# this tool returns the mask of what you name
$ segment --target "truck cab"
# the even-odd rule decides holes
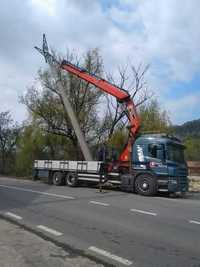
[[[145,134],[138,137],[133,145],[132,162],[132,168],[136,176],[136,191],[141,194],[146,195],[152,194],[152,192],[149,192],[152,186],[152,178],[155,186],[156,183],[156,190],[162,192],[176,193],[177,192],[187,192],[188,190],[187,165],[184,158],[184,146],[178,138],[164,134]],[[147,178],[151,176],[151,179]]]

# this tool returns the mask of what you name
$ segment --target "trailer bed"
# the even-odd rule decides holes
[[[58,171],[67,173],[70,172],[74,172],[78,175],[78,180],[95,182],[99,182],[100,176],[99,172],[102,161],[66,161],[60,160],[62,161],[56,160],[35,160],[34,163],[34,170],[37,170],[39,174],[42,173],[42,174],[47,173],[49,173],[49,171],[53,172]],[[120,184],[121,182],[119,173],[115,172],[110,172],[109,174],[108,172],[109,181],[110,183],[115,184]],[[102,177],[104,180],[104,175]]]

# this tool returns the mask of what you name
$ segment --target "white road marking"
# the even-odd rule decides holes
[[[131,209],[130,211],[139,213],[148,215],[157,216],[157,213],[150,212],[136,209]]]
[[[64,235],[62,233],[48,227],[43,225],[38,225],[37,228],[38,228],[52,234],[56,236],[59,236]]]
[[[94,252],[109,258],[116,261],[121,263],[127,266],[129,266],[133,264],[134,263],[130,261],[119,256],[112,254],[109,252],[98,248],[94,246],[91,246],[87,249],[92,251]]]
[[[156,199],[160,200],[176,202],[181,201],[181,202],[185,199],[179,198],[171,198],[167,197],[169,198],[165,197],[157,197],[154,199],[158,200]]]
[[[22,188],[13,186],[0,185],[0,187],[10,189],[21,191],[34,193],[44,195],[55,197],[59,198],[68,199],[75,199],[75,198],[71,196],[61,195],[56,194],[52,193],[43,192],[41,191],[37,191],[35,190]]]
[[[191,220],[188,222],[195,224],[199,224],[200,226],[200,221]]]
[[[109,206],[111,204],[100,202],[94,201],[90,201],[91,204],[100,205],[105,206]]]
[[[22,220],[22,217],[18,215],[11,212],[5,212],[5,215],[16,219],[18,220]]]

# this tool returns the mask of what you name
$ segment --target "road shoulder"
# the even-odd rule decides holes
[[[102,267],[107,265],[105,265],[97,262],[85,256],[79,254],[72,250],[72,249],[60,246],[49,240],[47,236],[42,237],[32,231],[29,231],[22,226],[18,223],[13,223],[12,220],[6,220],[0,215],[0,233],[1,237],[0,242],[0,266],[3,267],[13,266],[18,267],[41,266],[45,266],[50,267],[56,266],[65,267],[63,266],[72,267],[78,266],[85,267]]]

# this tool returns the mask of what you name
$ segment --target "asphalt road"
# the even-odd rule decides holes
[[[99,193],[98,189],[85,187],[80,188],[58,187],[52,186],[38,182],[25,181],[5,178],[0,178],[0,212],[8,217],[31,226],[40,232],[45,233],[59,241],[113,264],[113,266],[132,266],[136,267],[157,266],[163,266],[200,267],[200,199],[197,194],[197,198],[180,199],[157,197],[144,197],[132,194],[109,190],[103,193]]]

